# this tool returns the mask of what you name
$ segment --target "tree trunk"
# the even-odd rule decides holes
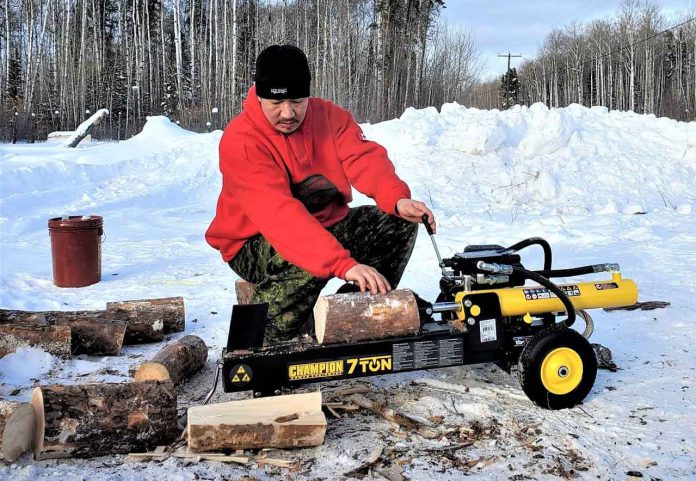
[[[189,449],[196,452],[233,449],[281,448],[316,446],[323,444],[326,428],[326,419],[321,409],[321,392],[317,392],[243,400],[204,406],[189,407],[187,432]]]
[[[46,326],[22,323],[16,324],[0,324],[0,357],[16,351],[17,347],[30,346],[38,347],[51,354],[64,358],[70,358],[71,354],[71,328],[67,326]]]
[[[146,381],[170,381],[175,385],[188,378],[199,370],[205,365],[208,355],[208,348],[202,339],[194,335],[187,335],[177,341],[167,345],[155,355],[152,361],[144,363],[134,372],[134,379],[139,382]]]
[[[35,459],[83,457],[128,453],[171,443],[177,436],[177,402],[172,383],[145,382],[141,383],[121,383],[43,386],[34,389],[32,401],[37,417],[37,429],[35,441]]]
[[[340,343],[383,338],[395,336],[416,334],[420,328],[420,318],[414,294],[408,290],[395,290],[385,294],[375,295],[368,293],[337,294],[319,297],[314,309],[315,327],[317,339],[320,344]]]
[[[71,329],[71,349],[74,354],[106,355],[119,356],[123,343],[127,325],[125,321],[116,319],[113,313],[106,311],[51,311],[37,312],[6,310],[0,309],[0,324],[17,323],[25,323],[37,325],[66,326]]]
[[[25,452],[31,449],[35,438],[36,420],[35,411],[30,403],[0,400],[0,452],[3,460],[7,463],[11,463]]]
[[[173,297],[169,298],[165,298],[141,300],[135,300],[116,302],[107,302],[107,310],[124,315],[128,315],[128,318],[137,317],[140,322],[148,323],[152,325],[154,329],[161,324],[160,330],[165,333],[180,332],[185,330],[185,309],[183,297]],[[129,333],[127,331],[126,337],[128,341]]]

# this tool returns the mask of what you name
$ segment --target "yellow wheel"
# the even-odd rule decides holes
[[[527,344],[523,350],[518,363],[518,376],[523,390],[531,400],[543,407],[557,409],[573,407],[584,399],[590,391],[596,378],[597,362],[592,346],[582,335],[564,326],[560,325],[541,330]]]
[[[541,370],[541,379],[544,386],[549,392],[559,395],[567,394],[578,387],[582,378],[583,368],[583,363],[578,353],[572,349],[565,347],[555,349],[547,354],[542,363]]]

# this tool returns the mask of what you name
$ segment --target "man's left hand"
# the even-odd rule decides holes
[[[431,210],[427,207],[425,203],[418,201],[404,198],[396,202],[396,211],[398,216],[408,221],[418,223],[422,222],[422,215],[427,214],[430,226],[435,234],[436,230],[436,223],[434,215]]]

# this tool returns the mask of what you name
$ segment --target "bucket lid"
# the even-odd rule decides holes
[[[49,229],[84,229],[97,228],[103,226],[103,220],[102,216],[90,215],[84,216],[67,216],[57,217],[49,219],[48,224]]]

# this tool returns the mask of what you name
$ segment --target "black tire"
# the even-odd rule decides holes
[[[561,409],[573,407],[581,402],[589,393],[593,386],[597,371],[597,360],[593,349],[589,342],[579,333],[562,325],[557,325],[542,330],[529,341],[521,353],[518,363],[518,376],[522,389],[531,400],[542,407],[550,409]]]

